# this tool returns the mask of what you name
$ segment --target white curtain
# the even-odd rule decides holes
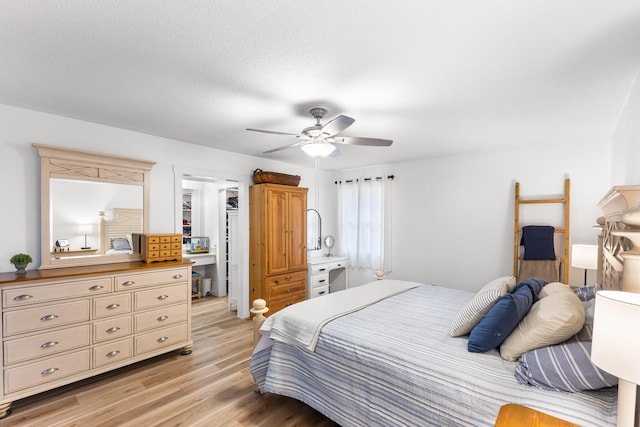
[[[341,251],[344,255],[349,257],[353,268],[367,269],[374,271],[382,271],[388,273],[390,269],[389,232],[390,216],[391,212],[390,205],[387,201],[389,192],[385,180],[377,178],[346,181],[338,184],[338,214],[339,242]],[[388,186],[390,187],[392,181],[388,180]]]

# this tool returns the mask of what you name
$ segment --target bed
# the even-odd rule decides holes
[[[106,255],[114,255],[131,254],[134,252],[132,242],[132,236],[143,232],[143,213],[142,209],[121,208],[114,208],[106,212],[99,212],[100,253]]]
[[[452,338],[452,328],[465,308],[471,306],[489,283],[476,293],[423,284],[385,279],[299,303],[268,317],[261,329],[261,337],[251,358],[251,372],[259,392],[284,395],[304,402],[342,426],[493,426],[502,406],[509,403],[527,406],[581,426],[614,426],[617,418],[617,379],[601,371],[590,362],[590,336],[593,317],[588,314],[595,288],[581,288],[575,291],[560,283],[543,284],[538,302],[547,301],[554,288],[568,300],[578,298],[583,315],[580,325],[563,341],[525,352],[513,362],[500,357],[504,346],[484,352],[469,352],[473,332]],[[628,204],[603,220],[603,263],[607,265],[608,230],[631,229],[629,224],[608,224],[625,217],[621,213],[630,208],[638,209],[640,187],[634,187],[634,198],[627,198]],[[628,290],[632,275],[624,275],[619,262],[616,271],[600,274],[624,278],[621,282],[605,278],[599,283],[607,283],[606,287]],[[543,364],[544,357],[563,374],[556,379],[551,371],[535,371],[535,363]],[[622,256],[626,262],[625,271],[640,259]],[[615,246],[634,251],[627,241],[620,243]],[[535,311],[532,306],[517,328]],[[385,295],[380,294],[380,289],[394,288]],[[359,301],[363,294],[373,294],[365,301]],[[344,301],[353,301],[351,307],[343,308]],[[605,198],[621,203],[620,199],[609,195]],[[324,318],[316,319],[318,312],[327,312]],[[312,318],[311,324],[303,319],[304,315]],[[515,294],[521,286],[506,292]]]

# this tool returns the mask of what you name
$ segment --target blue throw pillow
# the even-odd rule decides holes
[[[538,300],[538,294],[545,282],[539,279],[529,279],[518,284],[516,288],[512,294],[505,294],[500,299],[473,329],[470,334],[468,344],[468,352],[485,352],[500,346],[503,342],[528,312],[534,302]]]

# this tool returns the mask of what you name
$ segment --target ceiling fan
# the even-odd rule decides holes
[[[264,153],[270,153],[298,146],[309,155],[316,157],[337,156],[339,153],[334,144],[341,144],[371,146],[389,146],[394,142],[391,140],[374,138],[356,137],[338,136],[338,134],[353,124],[355,119],[344,115],[340,115],[324,124],[320,122],[328,110],[322,107],[313,107],[308,111],[316,120],[316,124],[312,126],[305,128],[299,133],[292,133],[248,128],[245,130],[250,131],[281,135],[287,135],[294,136],[300,140],[293,143],[270,150],[264,151]]]

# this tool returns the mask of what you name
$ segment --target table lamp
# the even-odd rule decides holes
[[[640,342],[633,334],[634,329],[640,322],[640,294],[620,291],[598,291],[596,296],[591,354],[591,361],[600,368],[619,378],[618,389],[618,404],[617,427],[633,427],[636,414],[636,388],[640,381]]]
[[[571,263],[572,267],[584,269],[584,287],[587,283],[587,270],[597,270],[598,266],[598,249],[597,245],[575,244],[572,245],[571,258]]]
[[[79,232],[79,234],[84,235],[84,246],[80,249],[90,249],[90,248],[87,243],[87,235],[93,233],[93,226],[90,224],[82,224],[78,226]]]

